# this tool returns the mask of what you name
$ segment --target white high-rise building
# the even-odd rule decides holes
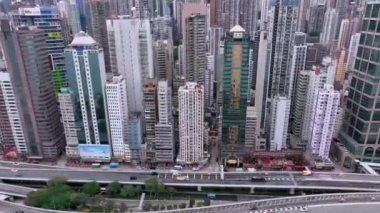
[[[361,33],[357,33],[351,36],[350,44],[348,52],[347,62],[347,66],[346,70],[349,71],[353,70],[354,68],[355,59],[358,49],[360,38]]]
[[[158,89],[157,94],[158,98],[158,107],[159,123],[166,124],[167,124],[171,123],[172,119],[171,118],[172,113],[171,112],[172,103],[171,99],[172,95],[171,89],[168,85],[168,82],[166,81],[159,81],[158,84]]]
[[[129,146],[128,141],[128,110],[127,101],[126,82],[121,75],[113,77],[112,81],[106,83],[106,93],[108,114],[109,116],[110,133],[113,156],[118,159],[129,161],[131,159]]]
[[[203,86],[198,84],[195,82],[187,82],[185,86],[180,87],[178,92],[179,106],[179,152],[177,162],[198,162],[203,160],[204,134],[204,91]]]
[[[323,29],[320,38],[320,43],[324,45],[328,45],[332,42],[335,37],[337,27],[338,23],[338,13],[336,9],[328,9],[325,14]]]
[[[349,32],[350,34],[350,23],[349,19],[343,19],[340,25],[339,35],[337,47],[340,48],[345,48],[345,46],[347,42],[348,39],[350,39]]]
[[[154,77],[154,71],[152,38],[150,31],[150,24],[148,19],[129,18],[126,16],[119,16],[119,19],[111,19],[106,21],[109,40],[111,69],[114,74],[119,73],[126,79],[128,102],[128,112],[144,112],[143,101],[143,88],[142,88],[144,80]]]
[[[288,128],[288,124],[290,109],[290,104],[291,100],[290,99],[286,97],[277,96],[272,99],[271,120],[271,122],[270,127],[271,125],[270,140],[270,151],[279,151],[286,148],[287,136]]]
[[[338,110],[339,104],[339,99],[340,95],[338,91],[335,91],[332,85],[325,84],[323,89],[319,89],[315,91],[314,95],[312,115],[312,119],[310,121],[311,130],[310,145],[310,150],[312,154],[322,158],[323,159],[328,159],[331,142],[333,134],[334,126]]]
[[[13,147],[15,146],[19,154],[27,154],[26,140],[23,133],[23,128],[20,118],[15,96],[13,90],[11,80],[8,72],[0,72],[0,107],[1,107],[0,111],[1,115],[0,116],[2,124],[0,127],[0,141],[5,149],[7,144]],[[28,128],[30,127],[23,127]]]
[[[327,74],[326,68],[317,67],[313,67],[312,71],[308,73],[308,84],[306,98],[306,102],[304,106],[303,115],[302,127],[301,129],[302,133],[301,137],[302,141],[308,141],[310,137],[311,131],[310,125],[310,121],[312,118],[313,103],[314,95],[315,91],[319,89],[323,88],[323,86],[326,82],[328,77]],[[328,66],[327,69],[329,69]]]
[[[251,106],[248,106],[247,109],[246,117],[245,136],[245,144],[247,151],[252,150],[256,150],[256,142],[257,134],[256,136],[257,117],[257,113],[255,107]]]

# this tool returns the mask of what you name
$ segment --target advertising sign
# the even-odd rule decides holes
[[[41,15],[41,12],[40,8],[36,7],[34,8],[19,8],[19,13],[26,16],[36,16]]]
[[[79,144],[79,151],[80,157],[84,160],[104,161],[109,161],[111,158],[111,150],[109,145],[97,144]]]
[[[62,38],[63,36],[61,32],[50,32],[49,34],[48,32],[48,37],[51,38]]]

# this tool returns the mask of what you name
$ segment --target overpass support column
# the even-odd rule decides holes
[[[250,193],[253,194],[255,193],[255,188],[253,187],[250,188]]]
[[[197,186],[197,191],[200,191],[198,192],[202,191],[202,187],[201,186]]]
[[[289,190],[289,194],[292,195],[296,194],[295,193],[295,188],[290,188]]]

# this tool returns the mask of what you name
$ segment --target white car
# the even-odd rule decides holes
[[[11,171],[14,172],[18,172],[18,170],[14,168],[12,168]]]
[[[201,169],[199,167],[195,167],[191,170],[195,171],[199,171]]]

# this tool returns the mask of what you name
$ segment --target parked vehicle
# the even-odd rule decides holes
[[[180,181],[184,181],[189,180],[189,177],[187,176],[177,176],[176,179]]]
[[[100,168],[101,166],[101,164],[99,163],[93,163],[91,164],[92,168]]]
[[[109,164],[109,168],[116,168],[120,165],[119,164],[115,162],[112,162]]]

